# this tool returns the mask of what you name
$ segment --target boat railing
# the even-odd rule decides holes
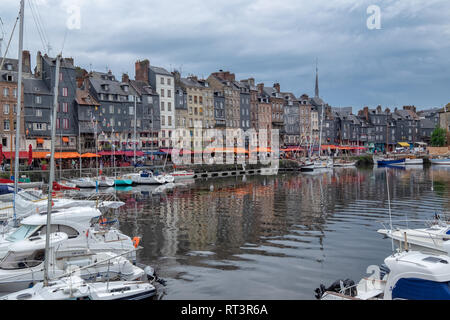
[[[387,230],[391,230],[392,225],[392,231],[396,231],[403,230],[405,231],[410,230],[415,232],[415,237],[420,237],[422,236],[417,234],[423,234],[423,238],[428,238],[432,240],[435,245],[437,245],[436,240],[450,240],[450,234],[437,234],[430,231],[424,230],[414,229],[408,226],[393,225],[394,222],[403,222],[407,223],[414,222],[420,222],[426,224],[430,228],[436,225],[443,227],[447,226],[447,223],[439,220],[435,220],[431,221],[430,220],[414,219],[409,220],[403,219],[404,220],[388,221],[377,221]]]

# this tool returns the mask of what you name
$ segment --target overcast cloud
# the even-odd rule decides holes
[[[198,0],[168,1],[139,0],[129,1],[107,0],[25,0],[33,5],[26,4],[24,48],[31,51],[34,65],[36,50],[47,51],[36,29],[32,8],[38,9],[46,35],[51,46],[50,55],[55,56],[63,47],[63,55],[73,57],[76,64],[88,70],[104,71],[110,69],[119,79],[124,71],[133,77],[135,60],[148,58],[152,65],[162,66],[169,70],[181,69],[183,76],[194,74],[205,77],[218,69],[230,70],[240,79],[251,77],[269,86],[278,81],[283,91],[289,91],[298,96],[304,93],[314,95],[315,59],[319,59],[320,96],[333,106],[352,106],[355,112],[365,105],[373,107],[380,104],[385,108],[413,104],[421,108],[443,106],[450,101],[450,0],[316,0],[312,1],[300,0],[252,0],[202,1]],[[1,0],[0,14],[7,34],[11,31],[18,12],[19,0]],[[378,5],[381,10],[381,30],[369,30],[365,22],[369,16],[366,11],[369,5]],[[69,31],[66,26],[69,15],[66,10],[73,5],[81,7],[81,29]],[[17,32],[8,57],[17,57]],[[6,47],[6,39],[2,47]]]

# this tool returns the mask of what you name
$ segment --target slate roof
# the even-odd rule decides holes
[[[161,67],[151,66],[150,65],[150,70],[151,70],[156,74],[164,75],[169,76],[173,76],[172,74],[165,69]]]
[[[435,127],[435,126],[434,122],[429,119],[421,119],[420,122],[420,126],[421,128],[430,129],[434,129]]]
[[[61,62],[60,67],[65,68],[75,69],[74,65],[68,60],[64,58],[63,58]],[[52,66],[56,66],[56,58],[52,58],[47,56],[47,55],[42,56],[42,57],[48,64]]]
[[[44,81],[40,79],[30,78],[24,78],[23,81],[24,93],[27,94],[36,94],[51,95],[53,94],[47,86]]]
[[[90,80],[91,84],[96,92],[98,93],[109,94],[115,94],[128,96],[128,93],[124,91],[121,87],[121,83],[117,81],[101,79],[93,78],[92,77],[88,80]],[[109,88],[108,90],[104,90],[102,87],[103,84],[108,84]]]

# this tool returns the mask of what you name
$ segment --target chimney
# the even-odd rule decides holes
[[[22,50],[22,57],[23,61],[22,66],[24,74],[25,73],[31,73],[31,64],[30,53],[28,50],[24,50],[23,52]]]
[[[123,73],[122,76],[122,82],[125,83],[129,83],[130,80],[128,75],[127,73]]]
[[[367,122],[369,121],[369,109],[366,105],[363,109],[363,111],[364,117]]]
[[[174,70],[172,73],[173,77],[174,75],[175,83],[178,84],[179,84],[181,79],[181,75],[179,71],[178,70]]]
[[[146,59],[142,61],[137,61],[135,64],[135,79],[138,81],[143,81],[147,83],[148,85],[149,81],[149,75],[150,61],[147,59]]]
[[[261,95],[263,93],[264,83],[260,83],[258,84],[257,85],[258,91]]]
[[[67,58],[64,58],[64,61],[69,64],[73,66],[74,66],[74,59],[71,57]]]
[[[276,90],[279,94],[280,92],[280,84],[279,83],[275,83],[273,86]]]
[[[40,51],[37,52],[36,62],[35,73],[35,77],[41,79],[42,77],[42,55]]]

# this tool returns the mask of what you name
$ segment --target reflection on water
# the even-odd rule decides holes
[[[314,299],[313,290],[321,283],[329,283],[339,278],[359,279],[365,275],[366,267],[372,264],[380,264],[391,252],[390,241],[375,232],[382,226],[378,221],[388,219],[386,168],[367,169],[341,168],[311,174],[291,173],[275,176],[252,176],[193,181],[168,187],[144,186],[117,192],[118,197],[127,204],[119,210],[120,229],[131,236],[140,235],[143,248],[139,253],[140,262],[151,264],[167,282],[165,299]],[[393,219],[428,219],[436,212],[448,211],[450,207],[450,167],[434,167],[430,169],[414,168],[387,168],[390,185],[391,206]]]

